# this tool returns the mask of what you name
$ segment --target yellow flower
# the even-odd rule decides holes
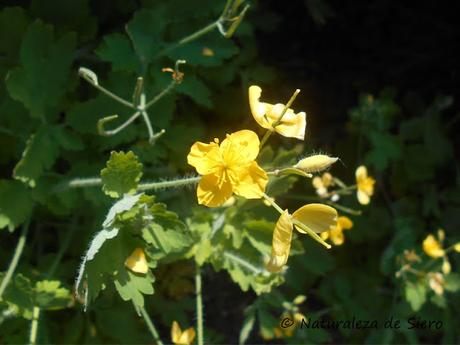
[[[125,261],[125,266],[132,271],[136,273],[146,274],[149,270],[145,254],[142,248],[136,248],[132,253]]]
[[[423,249],[426,254],[434,258],[438,258],[442,257],[446,254],[445,253],[440,242],[432,235],[431,234],[427,236],[423,242]]]
[[[308,204],[296,210],[291,216],[286,209],[281,215],[275,226],[272,241],[272,251],[271,256],[266,266],[268,271],[275,273],[281,271],[283,267],[288,261],[291,245],[294,220],[301,222],[307,227],[316,233],[320,233],[328,229],[332,226],[336,225],[337,219],[337,211],[332,207],[321,204]],[[295,226],[296,230],[302,233],[306,233],[296,225]]]
[[[242,130],[229,135],[220,145],[217,139],[209,144],[197,142],[193,145],[187,158],[189,164],[195,167],[199,174],[203,175],[199,183],[197,190],[198,203],[211,207],[216,207],[225,203],[234,193],[249,199],[260,198],[265,190],[268,179],[266,172],[259,166],[255,160],[259,152],[259,138],[253,131],[247,130]]]
[[[316,193],[320,196],[325,196],[328,192],[328,187],[332,186],[334,183],[332,175],[330,173],[326,172],[321,177],[317,176],[313,178],[312,183],[313,187],[316,189]]]
[[[360,204],[365,205],[369,204],[370,198],[373,194],[375,181],[372,177],[368,176],[367,169],[365,166],[359,166],[355,172],[357,185],[357,197]]]
[[[293,109],[289,108],[284,115],[280,124],[273,129],[272,125],[278,120],[284,108],[284,105],[279,103],[274,105],[260,101],[262,91],[259,86],[254,85],[249,87],[249,101],[252,115],[258,124],[262,127],[270,130],[274,130],[278,133],[286,137],[291,137],[304,140],[306,123],[306,116],[305,112],[300,112],[296,114]]]
[[[444,286],[445,282],[444,277],[441,273],[437,272],[435,273],[431,272],[428,274],[429,280],[429,285],[432,290],[438,295],[442,295],[444,291]]]
[[[179,325],[176,321],[173,321],[171,331],[171,339],[174,344],[179,345],[190,345],[193,341],[195,337],[195,332],[193,328],[194,327],[191,327],[186,330],[182,332],[182,331]]]
[[[328,231],[326,231],[321,233],[321,237],[326,241],[329,237],[334,244],[335,245],[342,245],[344,242],[344,237],[343,230],[351,229],[353,225],[353,223],[349,218],[345,216],[342,216],[337,219],[337,224],[334,226]]]

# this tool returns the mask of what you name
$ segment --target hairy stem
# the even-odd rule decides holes
[[[132,104],[133,103],[127,101],[113,93],[107,89],[103,87],[98,84],[93,83],[93,81],[87,77],[83,76],[83,80],[84,79],[90,84],[97,89],[106,95],[118,102],[130,108],[135,109],[137,108]]]
[[[158,332],[151,319],[144,307],[143,306],[140,310],[141,314],[144,319],[149,330],[155,342],[159,345],[163,345],[163,343],[160,338]]]
[[[0,288],[0,300],[2,300],[2,296],[8,284],[11,279],[16,268],[23,251],[25,244],[28,231],[30,222],[29,219],[22,227],[19,239],[12,259],[4,278],[1,283]]]
[[[204,344],[203,337],[203,317],[202,294],[202,284],[201,271],[200,267],[197,263],[196,266],[195,280],[196,296],[196,301],[197,323],[197,341],[198,345],[202,345]]]
[[[201,178],[201,176],[196,176],[198,177],[193,177],[174,180],[168,181],[159,182],[155,182],[139,184],[138,189],[138,191],[153,190],[154,190],[179,187],[192,184],[195,184],[199,182]]]

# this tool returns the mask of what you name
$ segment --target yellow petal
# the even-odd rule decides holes
[[[335,226],[337,223],[337,211],[333,208],[329,206],[321,204],[313,203],[304,206],[295,211],[292,216],[297,220],[301,222],[306,226],[316,233],[320,233],[324,231],[329,230],[331,226]],[[304,233],[305,232],[296,226],[296,229],[300,232]]]
[[[229,135],[227,137],[222,143],[220,147],[222,152],[223,158],[225,163],[230,167],[234,165],[242,165],[247,162],[255,160],[259,152],[260,141],[256,133],[252,131],[248,130],[243,130],[236,132]]]
[[[423,249],[426,254],[434,258],[438,258],[444,256],[445,253],[441,245],[432,234],[431,236],[431,234],[427,236],[423,242]]]
[[[171,329],[171,339],[174,344],[178,344],[179,343],[182,332],[178,323],[176,322],[178,321],[173,321]]]
[[[446,275],[448,275],[451,271],[451,265],[449,261],[448,260],[447,256],[445,256],[443,261],[442,268],[442,272]]]
[[[230,181],[218,175],[214,174],[202,176],[197,188],[197,193],[198,203],[210,207],[216,207],[220,206],[226,202],[232,195],[233,190]]]
[[[191,148],[190,152],[187,157],[188,164],[194,166],[199,174],[206,175],[212,173],[216,171],[216,161],[222,160],[218,144],[214,143],[206,144],[202,142],[196,142]]]
[[[336,227],[330,231],[330,238],[334,245],[342,245],[344,242],[344,235],[342,230],[340,227]]]
[[[357,193],[357,198],[360,204],[365,205],[369,204],[370,200],[370,198],[368,194],[361,190],[358,190]]]
[[[233,187],[234,192],[238,195],[242,196],[249,199],[254,199],[261,198],[265,190],[266,186],[268,182],[268,177],[266,173],[257,163],[258,162],[253,161],[247,168],[241,169],[236,172],[237,176],[237,180]]]
[[[359,181],[360,181],[367,178],[367,168],[365,166],[361,165],[356,170],[355,174],[357,182],[359,183]]]
[[[259,125],[264,128],[269,129],[271,128],[271,122],[268,121],[266,115],[268,111],[272,108],[271,104],[260,102],[260,99],[262,91],[259,86],[254,85],[249,87],[249,101],[251,112],[254,118]]]
[[[285,113],[282,118],[281,122],[275,129],[276,132],[286,137],[296,138],[300,140],[304,140],[305,135],[306,121],[306,112],[300,112],[296,114],[293,110],[289,108]],[[267,115],[271,124],[277,121],[281,115],[283,110],[285,106],[282,104],[275,104],[269,111]]]
[[[140,248],[136,248],[132,253],[125,261],[125,266],[132,271],[136,273],[146,274],[149,270],[147,262],[144,251]]]
[[[337,221],[338,225],[339,226],[343,229],[351,229],[353,226],[353,222],[348,217],[344,216],[340,216]]]
[[[320,236],[323,240],[327,240],[329,237],[330,231],[325,231],[321,233]]]
[[[178,345],[188,345],[192,343],[195,337],[195,331],[192,327],[190,328],[189,328],[183,332],[179,340],[179,341]]]
[[[278,220],[275,227],[272,240],[272,250],[271,257],[267,265],[267,270],[271,272],[280,272],[283,266],[287,263],[290,251],[292,236],[293,224],[290,216],[287,210],[285,210]]]

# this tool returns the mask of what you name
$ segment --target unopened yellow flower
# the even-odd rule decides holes
[[[274,105],[260,101],[262,91],[259,86],[254,85],[249,87],[249,102],[252,114],[257,123],[262,127],[270,130],[274,130],[278,133],[286,137],[291,137],[304,140],[306,124],[306,116],[305,112],[300,112],[296,114],[293,109],[289,108],[285,113],[280,124],[273,129],[272,125],[277,122],[284,108],[284,105],[279,103]]]
[[[229,135],[220,145],[217,139],[209,144],[197,142],[193,145],[187,158],[189,164],[195,167],[198,173],[203,175],[199,183],[197,190],[198,203],[211,207],[216,207],[225,203],[234,193],[249,199],[261,198],[266,186],[268,179],[266,172],[259,166],[255,160],[259,152],[260,141],[258,137],[253,131],[247,130],[242,130]]]
[[[321,175],[321,177],[317,176],[312,179],[312,184],[315,189],[316,189],[316,193],[320,196],[324,196],[327,195],[328,191],[328,187],[332,186],[334,183],[332,175],[327,172]]]
[[[145,254],[142,248],[136,248],[132,253],[125,261],[125,266],[132,271],[136,273],[146,274],[149,270]]]
[[[321,233],[321,237],[325,240],[330,239],[334,245],[342,245],[344,242],[344,236],[343,231],[348,229],[352,229],[353,223],[348,217],[344,216],[340,216],[337,220],[337,224],[334,226],[328,231],[323,232]]]
[[[454,249],[455,251],[460,253],[460,242],[459,242],[454,245]]]
[[[427,236],[423,242],[423,249],[426,254],[434,258],[439,258],[444,256],[445,252],[442,247],[441,243],[431,234]]]
[[[314,172],[318,172],[322,171],[326,169],[336,162],[339,159],[336,157],[330,157],[326,155],[321,154],[317,155],[313,155],[305,158],[299,161],[294,167],[302,170],[308,173]]]
[[[267,264],[267,270],[271,272],[280,272],[288,260],[291,245],[294,220],[298,221],[316,233],[320,233],[327,230],[332,226],[336,225],[337,219],[337,211],[333,208],[329,206],[321,204],[307,204],[297,210],[291,215],[285,210],[276,224],[272,240],[272,251],[271,256]],[[296,225],[295,226],[296,230],[302,233],[306,233]]]
[[[174,344],[179,345],[190,345],[193,341],[195,337],[195,330],[191,327],[183,331],[181,329],[179,325],[176,321],[173,321],[171,331],[171,339]]]
[[[355,172],[357,185],[357,197],[360,204],[365,205],[369,204],[370,198],[374,192],[374,187],[375,181],[372,177],[368,176],[367,169],[365,166],[359,166]]]

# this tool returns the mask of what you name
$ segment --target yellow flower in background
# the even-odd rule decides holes
[[[338,246],[343,244],[344,242],[344,236],[343,231],[349,229],[353,228],[353,223],[348,217],[344,216],[340,216],[337,220],[337,224],[334,226],[328,231],[322,232],[320,237],[324,240],[330,239],[331,240],[333,244]]]
[[[357,197],[360,204],[365,205],[369,204],[370,198],[374,192],[374,187],[375,181],[372,177],[368,176],[367,168],[364,166],[359,166],[355,173],[356,177],[357,189]]]
[[[174,344],[179,345],[190,345],[193,341],[195,337],[195,331],[192,326],[184,331],[182,331],[179,325],[176,321],[173,321],[171,331],[171,339]]]
[[[195,167],[197,171],[202,177],[199,183],[197,190],[198,203],[211,207],[216,207],[225,203],[234,193],[240,196],[250,199],[261,198],[266,186],[268,179],[266,172],[259,166],[255,160],[259,152],[260,141],[258,137],[253,131],[247,130],[242,130],[229,135],[220,145],[217,139],[209,144],[197,142],[193,145],[187,158],[189,164]]]
[[[455,251],[460,253],[460,242],[459,242],[455,244],[453,248],[454,248]]]
[[[443,295],[445,282],[444,277],[441,273],[437,272],[431,272],[428,274],[429,284],[430,288],[438,295]]]
[[[260,101],[262,90],[259,86],[254,85],[249,87],[249,101],[251,112],[255,120],[260,126],[269,130],[274,130],[278,133],[286,137],[292,137],[304,141],[306,124],[306,116],[305,112],[300,112],[296,114],[293,109],[289,108],[284,115],[280,124],[273,129],[272,125],[278,120],[284,108],[284,105],[279,103],[274,105]]]
[[[427,236],[423,242],[423,249],[426,254],[434,258],[439,258],[444,256],[445,252],[442,247],[441,242],[436,239],[432,234],[431,234]]]
[[[336,225],[337,219],[337,211],[333,208],[329,206],[321,204],[307,204],[297,210],[291,215],[285,210],[276,224],[272,240],[272,251],[271,256],[266,266],[268,271],[275,273],[281,271],[288,261],[291,245],[293,228],[302,233],[306,232],[296,225],[293,220],[299,221],[305,226],[316,233],[320,233],[327,230]]]
[[[136,248],[132,253],[125,261],[125,266],[132,271],[136,273],[146,274],[149,270],[145,254],[142,248]]]
[[[331,174],[327,172],[321,175],[321,177],[317,176],[312,179],[312,184],[315,189],[317,194],[322,197],[328,194],[328,187],[333,186],[334,184],[333,178]]]

